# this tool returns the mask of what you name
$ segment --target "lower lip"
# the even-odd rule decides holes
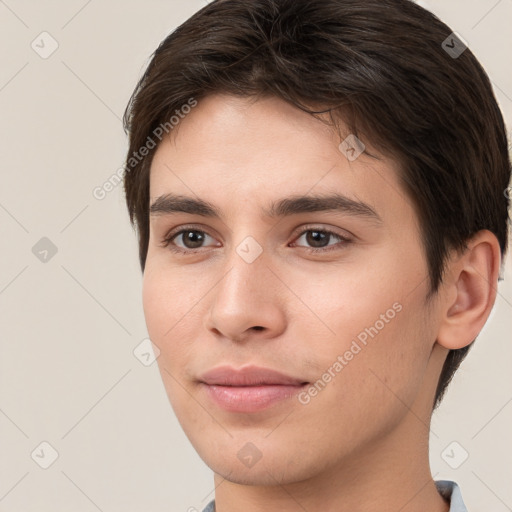
[[[225,410],[232,412],[236,412],[247,413],[260,411],[278,403],[296,396],[306,385],[266,385],[237,387],[233,386],[209,385],[203,383],[202,386],[205,390],[208,397],[219,406]]]

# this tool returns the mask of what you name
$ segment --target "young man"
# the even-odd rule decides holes
[[[159,368],[172,406],[189,440],[215,475],[216,494],[206,511],[321,511],[437,512],[466,510],[457,484],[432,480],[428,457],[429,421],[452,376],[485,323],[494,304],[501,261],[507,247],[509,161],[504,123],[486,74],[464,43],[433,15],[407,0],[214,0],[161,43],[135,91],[125,117],[130,140],[124,183],[131,222],[138,228],[143,279],[143,306],[150,338],[160,351]]]

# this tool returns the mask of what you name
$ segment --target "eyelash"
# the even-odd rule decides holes
[[[167,248],[171,251],[180,254],[194,254],[203,250],[205,248],[191,249],[183,249],[173,244],[173,240],[180,235],[191,231],[194,232],[210,236],[207,232],[190,226],[190,227],[184,226],[177,232],[172,231],[165,236],[160,245],[162,247]],[[318,232],[324,234],[333,236],[339,239],[342,245],[346,245],[351,244],[352,240],[330,230],[324,229],[320,229],[316,227],[307,226],[297,234],[297,239],[310,232]],[[335,250],[341,250],[337,245],[332,246],[328,246],[325,248],[311,248],[299,246],[314,254],[325,253]]]

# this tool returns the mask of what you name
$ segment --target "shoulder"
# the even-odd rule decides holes
[[[213,499],[206,507],[203,511],[204,512],[215,512],[215,503]]]

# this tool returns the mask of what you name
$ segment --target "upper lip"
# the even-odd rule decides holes
[[[201,375],[199,379],[200,381],[209,385],[232,386],[247,386],[270,385],[299,385],[306,384],[304,380],[289,376],[268,368],[253,366],[248,366],[237,369],[229,366],[220,366],[212,369]]]

